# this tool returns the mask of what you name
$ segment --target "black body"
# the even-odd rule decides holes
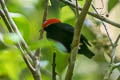
[[[65,23],[54,23],[56,24],[52,24],[46,27],[45,29],[47,33],[47,38],[55,40],[61,43],[67,48],[68,52],[72,51],[71,50],[71,45],[73,37],[74,32],[74,28],[70,25]],[[87,46],[90,46],[90,44],[89,44],[87,39],[82,35],[81,34],[80,42],[83,44],[80,46],[80,50],[79,48],[78,53],[82,54],[88,57],[88,58],[92,58],[94,56],[93,52],[91,52]]]

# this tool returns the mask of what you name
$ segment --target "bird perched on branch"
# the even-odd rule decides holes
[[[69,53],[71,50],[71,44],[73,39],[74,29],[71,25],[64,23],[63,23],[58,19],[49,19],[45,21],[43,25],[43,27],[47,34],[47,38],[50,39],[57,41],[63,44],[66,48]],[[78,53],[82,54],[88,57],[88,58],[92,58],[94,55],[95,54],[91,51],[90,50],[88,47],[88,46],[92,46],[88,43],[88,40],[82,35],[81,34],[80,43],[80,48],[78,48]]]

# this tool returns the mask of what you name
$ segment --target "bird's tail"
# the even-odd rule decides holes
[[[83,54],[85,56],[89,58],[92,58],[95,54],[86,46],[88,45],[82,45],[78,51],[79,54]]]

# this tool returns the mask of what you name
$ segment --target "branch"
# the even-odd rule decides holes
[[[73,72],[75,64],[76,58],[76,54],[78,53],[78,49],[80,38],[81,31],[83,23],[87,14],[89,8],[92,0],[86,0],[85,4],[81,13],[78,17],[78,20],[77,20],[75,29],[72,43],[71,52],[70,56],[70,60],[67,71],[66,75],[65,80],[72,80]]]
[[[27,55],[20,45],[21,44],[17,44],[17,46],[20,50],[22,54],[24,60],[26,64],[32,73],[36,70],[35,69],[31,64],[27,58]]]
[[[120,63],[115,63],[117,64],[114,63],[115,59],[115,57],[116,51],[115,53],[117,45],[117,44],[120,38],[120,33],[116,40],[114,44],[112,41],[112,39],[111,39],[106,26],[104,22],[102,20],[102,23],[106,31],[108,37],[112,45],[112,50],[111,61],[109,65],[109,68],[106,74],[105,75],[104,80],[109,80],[110,77],[114,69],[118,67],[119,65],[120,67]],[[92,7],[98,15],[99,15],[99,14],[93,4],[92,3]]]
[[[34,71],[34,69],[30,63],[28,59],[30,58],[27,58],[27,53],[26,55],[23,49],[22,49],[20,44],[18,43],[17,42],[17,46],[20,50],[22,54],[23,58],[25,61],[28,67],[31,71]],[[4,21],[6,25],[9,32],[14,32],[11,27],[3,11],[1,9],[0,11],[0,15]]]
[[[13,31],[5,15],[3,11],[0,9],[0,15],[4,21],[6,25],[9,32],[13,32]]]
[[[43,21],[42,24],[46,21],[48,12],[48,0],[45,0],[44,9]],[[44,31],[43,26],[40,31],[40,39],[44,38],[43,37],[43,35]]]
[[[36,75],[34,76],[35,80],[41,80],[40,77],[41,79],[40,75],[41,77],[40,70],[40,48],[38,48],[35,53],[33,61],[34,62],[34,66],[36,70],[34,73]],[[44,10],[43,21],[44,24],[44,20],[45,22],[47,18],[48,6],[48,0],[45,0],[44,4],[45,2],[44,6]],[[40,33],[40,38],[38,39],[42,39],[43,37],[44,30],[42,26],[41,28]]]
[[[26,57],[29,55],[24,52],[26,51],[24,51],[19,43],[17,43],[17,46],[20,50],[22,54],[24,60],[26,64],[32,73],[35,71],[34,67],[32,66],[28,59],[30,58]],[[0,15],[4,21],[9,31],[9,32],[13,32],[13,31],[5,15],[4,14],[4,13],[1,9],[0,11]]]
[[[53,58],[52,71],[52,80],[56,80],[56,70],[55,72],[56,66],[56,62],[55,64],[56,60],[56,53],[53,53]]]
[[[78,2],[79,1],[75,0],[76,4],[76,16],[79,17],[79,13]]]
[[[28,54],[29,52],[29,55],[32,59],[32,53],[24,39],[18,29],[16,24],[14,22],[12,18],[9,13],[5,3],[4,0],[0,0],[0,3],[4,13],[6,17],[9,22],[9,23],[11,26],[11,27],[14,31],[15,32],[17,33],[21,40],[21,43],[24,48],[27,52]]]
[[[46,20],[47,18],[48,8],[48,0],[45,0],[44,4],[45,2],[44,7],[44,12],[42,25]],[[41,28],[40,32],[40,36],[39,39],[41,40],[43,37],[44,30],[42,26]],[[40,55],[40,48],[38,48],[35,53],[36,56],[37,54]]]
[[[112,46],[112,56],[111,63],[113,63],[115,58],[115,50],[117,46],[118,42],[120,38],[120,34],[119,34],[115,42]]]
[[[116,40],[114,44],[112,45],[112,49],[111,62],[109,64],[109,68],[107,72],[104,77],[104,80],[109,80],[110,77],[114,69],[119,67],[120,65],[120,63],[116,63],[115,65],[115,57],[116,51],[115,53],[117,45],[120,38],[120,33]]]
[[[45,0],[44,4],[45,2],[44,7],[44,12],[42,25],[46,20],[47,18],[48,8],[48,0]],[[41,28],[40,32],[40,36],[39,39],[41,40],[43,37],[44,30],[42,26]],[[37,53],[37,55],[40,50],[40,48],[38,48],[35,53]]]
[[[41,79],[40,66],[40,49],[38,49],[34,56],[33,63],[34,63],[34,67],[36,70],[34,72],[34,76],[33,74],[34,80],[43,80]]]
[[[36,52],[34,56],[32,56],[32,53],[24,39],[20,33],[16,25],[12,19],[8,12],[8,10],[5,4],[4,0],[0,0],[1,5],[3,9],[4,13],[1,11],[1,15],[6,24],[8,29],[9,29],[10,32],[16,32],[19,36],[22,42],[21,43],[17,43],[17,46],[20,50],[22,52],[23,58],[28,67],[32,73],[32,74],[34,78],[34,80],[41,80],[40,71],[39,67],[40,69],[39,56],[40,54],[39,49],[37,54]],[[30,63],[28,59],[30,59],[26,57],[28,57],[28,53],[30,58],[31,57],[32,62],[33,60],[34,66]],[[22,43],[22,47],[21,45]]]
[[[108,19],[98,15],[94,13],[88,11],[88,14],[98,19],[100,19],[100,20],[112,25],[118,28],[120,28],[120,24],[119,24]],[[70,6],[75,8],[76,7],[76,3],[75,5],[74,3],[67,0],[59,0],[66,4]],[[79,6],[79,10],[82,10],[81,6],[80,8]]]
[[[110,37],[109,33],[107,29],[107,27],[103,21],[101,21],[104,27],[108,37],[111,43],[112,46],[113,44],[112,39]],[[94,9],[97,14],[99,15],[98,11],[96,9],[93,4],[91,4],[93,9]]]

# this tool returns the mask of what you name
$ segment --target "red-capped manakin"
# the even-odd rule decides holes
[[[64,23],[63,23],[58,19],[49,19],[45,21],[43,25],[43,27],[47,34],[47,38],[50,39],[57,41],[63,44],[66,48],[69,53],[71,50],[71,44],[73,39],[74,29],[71,25]],[[80,49],[78,49],[78,53],[82,54],[88,57],[88,58],[92,58],[94,55],[95,54],[91,51],[89,51],[91,50],[87,47],[91,45],[89,44],[87,39],[82,35],[81,34],[80,43],[83,43],[80,45]]]

